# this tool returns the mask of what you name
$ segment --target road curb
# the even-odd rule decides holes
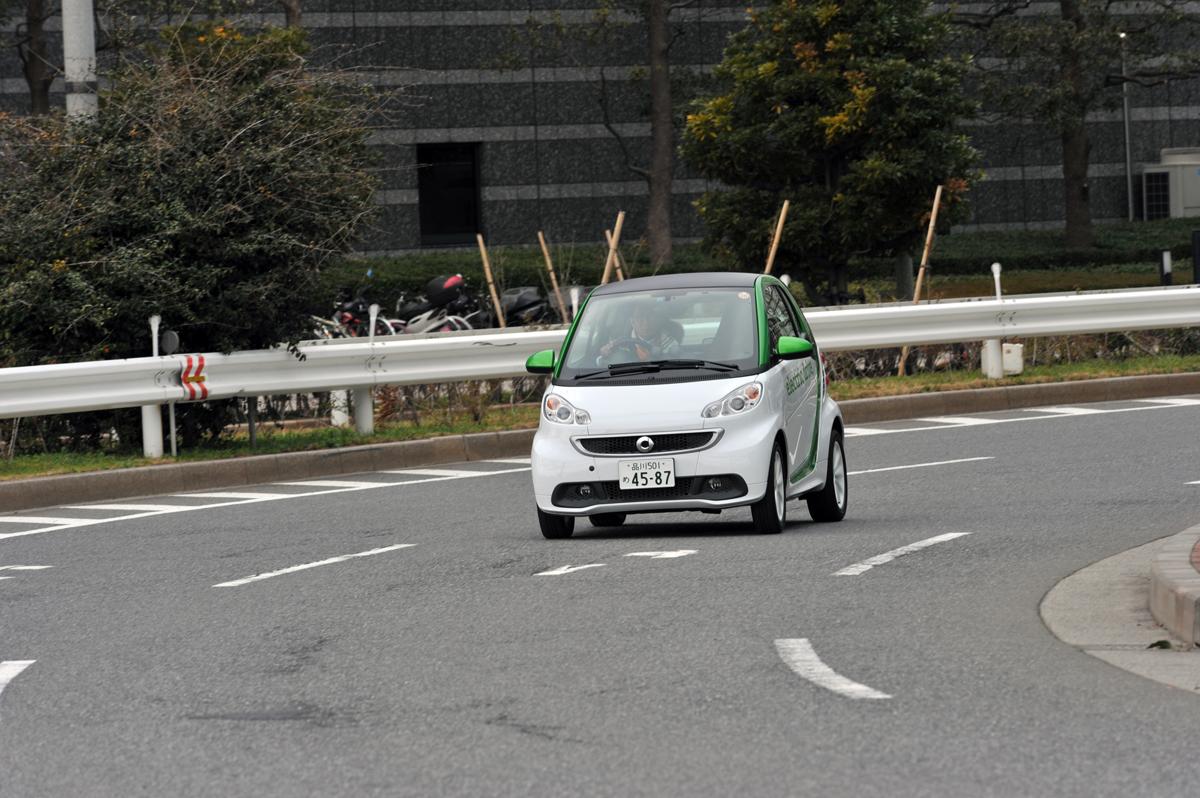
[[[233,458],[215,461],[149,466],[0,482],[0,512],[34,509],[70,502],[88,502],[259,484],[274,481],[314,478],[394,468],[406,468],[499,457],[528,456],[534,430],[512,430],[311,451]],[[1200,372],[1025,385],[841,401],[840,405],[847,424],[1014,409],[1051,404],[1070,404],[1200,393]]]
[[[846,424],[858,424],[930,416],[942,416],[1017,409],[1045,405],[1070,404],[1150,398],[1157,396],[1200,393],[1200,372],[1178,374],[1152,375],[1010,386],[851,400],[840,402]]]
[[[31,509],[70,502],[79,503],[251,485],[284,480],[298,480],[391,469],[408,468],[484,459],[529,456],[534,430],[529,429],[459,435],[322,450],[251,456],[212,461],[148,466],[0,482],[0,512]]]
[[[1164,542],[1152,560],[1151,570],[1150,609],[1155,619],[1173,634],[1192,646],[1200,645],[1200,573],[1194,564],[1195,553],[1200,549],[1200,525],[1170,537]]]

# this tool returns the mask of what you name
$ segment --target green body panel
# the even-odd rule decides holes
[[[763,291],[763,284],[766,278],[761,276],[755,283],[755,298],[757,311],[759,346],[759,365],[764,368],[768,366],[770,359],[769,335],[766,317],[765,304],[765,299]]]

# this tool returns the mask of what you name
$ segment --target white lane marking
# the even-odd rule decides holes
[[[779,655],[792,671],[817,685],[846,697],[854,699],[888,699],[892,696],[847,678],[837,673],[824,663],[815,652],[808,639],[778,639],[773,642]]]
[[[599,567],[604,567],[604,564],[599,563],[597,564],[588,564],[576,566],[569,565],[546,571],[535,574],[535,576],[551,576],[564,575],[585,569]]]
[[[229,499],[258,499],[256,500],[287,498],[289,494],[277,493],[249,492],[205,492],[201,493],[173,494],[173,497],[180,498],[206,498]]]
[[[950,420],[958,417],[944,417],[945,423],[935,426],[926,426],[882,429],[855,427],[847,427],[845,433],[849,438],[864,435],[880,435],[927,431],[942,431],[976,425],[972,423],[964,424],[954,424]],[[1143,406],[1099,410],[1097,414],[1122,413],[1169,409],[1200,404],[1200,400],[1133,400],[1141,402],[1154,402]],[[1062,419],[1071,417],[1060,413],[1049,413],[1047,414],[1008,418],[973,418],[972,421],[990,424],[1022,423],[1050,419]],[[915,419],[919,421],[928,421],[932,419]],[[1031,412],[1042,408],[1030,408]]]
[[[381,473],[421,476],[446,477],[464,477],[477,476],[488,472],[473,471],[467,470],[437,469],[409,469],[403,470],[382,471]]]
[[[1075,407],[1060,406],[1056,407],[1034,408],[1028,409],[1028,412],[1046,412],[1069,416],[1091,415],[1102,414],[1109,412],[1105,410],[1085,407]]]
[[[996,459],[991,456],[981,456],[979,457],[965,458],[952,460],[931,462],[861,470],[848,472],[848,475],[856,475],[908,469],[929,467],[952,464],[980,461]]]
[[[1186,483],[1186,484],[1193,485],[1200,485],[1200,480],[1196,481],[1194,481]]]
[[[373,484],[369,487],[329,489],[299,493],[264,494],[267,498],[250,500],[240,500],[174,507],[171,512],[185,512],[206,511],[226,507],[238,507],[261,502],[303,498],[376,489],[450,480],[460,477],[433,477],[399,482],[382,482]],[[136,513],[99,519],[74,520],[70,525],[58,525],[0,534],[0,540],[56,531],[66,528],[77,528],[157,516],[164,513],[161,511]],[[469,476],[476,477],[493,476],[531,471],[529,467],[493,471],[471,472]],[[181,494],[182,497],[194,496],[198,494]]]
[[[0,580],[11,579],[14,577],[6,576],[0,576]]]
[[[655,559],[665,559],[682,557],[697,553],[698,550],[685,550],[636,552],[624,554],[627,557],[645,557]]]
[[[11,660],[9,661],[0,661],[0,694],[9,683],[25,669],[36,662],[36,660]]]
[[[271,483],[274,485],[289,486],[316,487],[348,488],[355,487],[368,487],[378,484],[377,482],[332,480],[309,480],[305,481],[288,481]]]
[[[970,426],[989,425],[994,423],[992,419],[966,416],[947,416],[943,417],[925,417],[914,419],[918,421],[957,426]]]
[[[1162,397],[1164,398],[1136,399],[1131,401],[1146,403],[1152,403],[1157,405],[1174,406],[1193,406],[1200,405],[1200,399],[1192,398],[1180,398]]]
[[[886,552],[842,569],[832,575],[839,576],[857,576],[877,566],[885,564],[898,558],[921,550],[925,548],[971,534],[966,532],[955,532],[933,537]]]
[[[850,437],[864,436],[882,434],[889,432],[889,430],[850,426],[846,426],[844,429],[845,436]]]
[[[60,526],[76,524],[82,520],[86,522],[86,519],[49,517],[37,516],[0,516],[0,523],[19,523],[28,524],[55,525]]]
[[[353,558],[362,558],[400,549],[411,547],[417,544],[398,544],[357,553],[337,556],[320,561],[290,567],[270,572],[263,573],[240,579],[217,584],[212,587],[233,587],[321,566],[343,562]]]
[[[7,570],[25,571],[32,570],[42,570],[51,568],[54,566],[42,565],[10,565],[6,566],[0,566],[0,571]]]
[[[181,509],[181,505],[147,504],[94,504],[92,505],[83,505],[65,506],[60,509],[87,510],[126,511],[157,512],[171,512]]]
[[[516,464],[529,465],[531,462],[531,458],[526,457],[524,458],[503,458],[482,460],[482,462],[505,464]]]

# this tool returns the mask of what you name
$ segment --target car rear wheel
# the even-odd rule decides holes
[[[542,535],[548,539],[564,539],[569,538],[573,535],[575,517],[545,513],[538,507],[537,514]]]
[[[808,509],[814,521],[823,522],[836,522],[842,520],[845,515],[848,503],[848,482],[842,435],[839,430],[835,430],[830,442],[825,486],[818,492],[807,496]]]
[[[754,525],[761,534],[777,534],[782,531],[786,521],[786,480],[783,451],[777,444],[772,451],[768,474],[767,488],[762,499],[751,506]]]
[[[593,527],[618,527],[624,524],[627,516],[626,513],[605,513],[589,516],[589,521]]]

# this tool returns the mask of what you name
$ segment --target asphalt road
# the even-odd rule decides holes
[[[887,422],[862,429],[846,445],[852,475],[849,514],[842,524],[813,524],[799,502],[783,536],[758,536],[749,528],[749,513],[642,516],[617,531],[580,527],[571,541],[545,541],[537,531],[526,467],[519,463],[471,463],[419,472],[357,475],[342,485],[270,485],[232,491],[260,496],[123,499],[160,510],[58,508],[0,517],[0,641],[0,727],[0,796],[588,795],[1194,795],[1200,771],[1200,699],[1110,667],[1054,639],[1037,616],[1040,599],[1059,579],[1096,560],[1200,523],[1200,461],[1200,399],[1191,404],[1111,403],[1083,415],[1025,410],[978,416],[991,423]],[[886,562],[869,559],[916,542],[958,534]],[[249,577],[325,562],[251,581]]]

